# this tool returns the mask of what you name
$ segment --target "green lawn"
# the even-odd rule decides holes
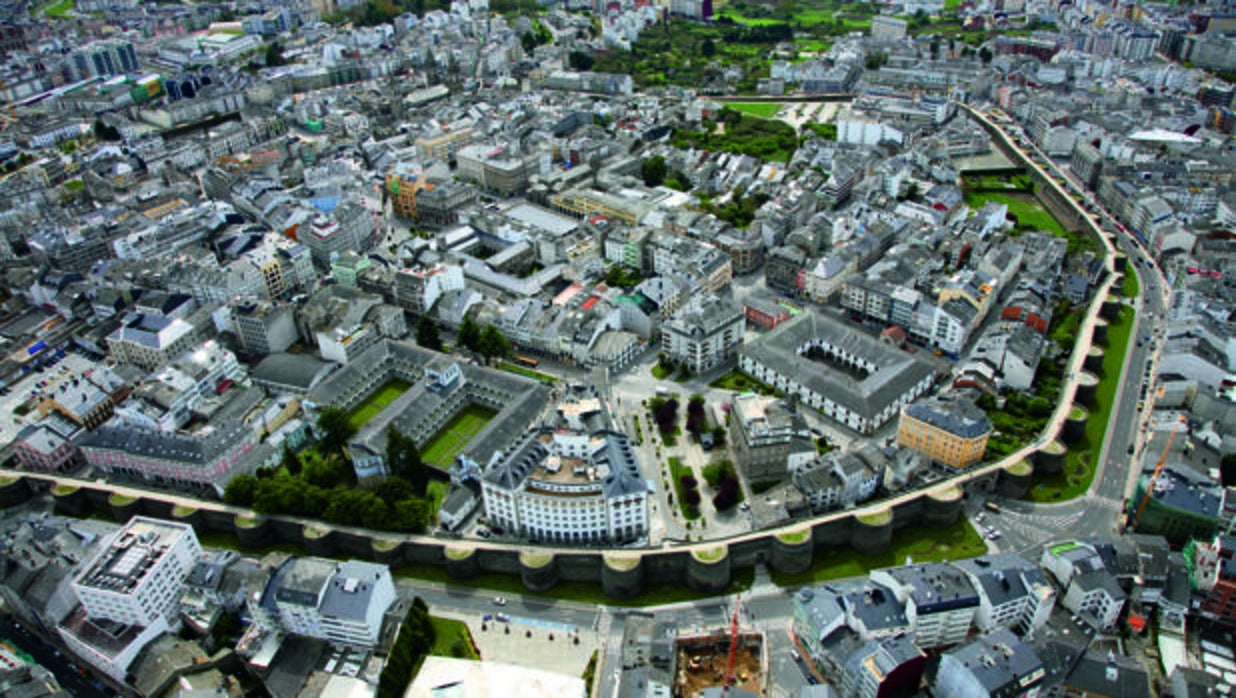
[[[743,393],[748,392],[756,392],[766,395],[771,395],[775,392],[772,387],[755,380],[734,369],[709,383],[710,387]]]
[[[1060,237],[1068,237],[1067,233],[1055,218],[1030,193],[1019,193],[988,191],[966,191],[965,196],[965,203],[977,211],[988,201],[1002,203],[1008,206],[1008,213],[1016,217],[1018,229],[1035,230],[1044,230]]]
[[[411,384],[398,378],[385,384],[376,390],[348,413],[348,424],[358,430],[410,388]]]
[[[864,576],[872,570],[905,564],[908,557],[915,563],[954,560],[978,556],[986,553],[988,546],[966,518],[959,518],[958,522],[946,529],[932,529],[920,526],[906,527],[894,533],[890,547],[886,552],[872,555],[862,554],[845,545],[822,550],[816,550],[811,568],[804,572],[791,574],[772,571],[773,581],[782,587],[795,587],[838,579]]]
[[[474,649],[472,638],[468,627],[464,622],[430,615],[430,621],[435,633],[435,640],[428,654],[435,656],[450,657],[466,659],[479,659]]]
[[[424,462],[444,468],[449,467],[456,457],[496,414],[494,410],[479,405],[471,404],[449,421],[427,444],[421,456]]]
[[[74,10],[75,6],[74,0],[61,0],[46,8],[43,14],[47,17],[57,19],[65,19],[70,11]]]
[[[773,118],[783,107],[782,103],[766,102],[758,102],[754,103],[744,102],[727,102],[725,105],[735,110],[763,118]]]
[[[690,506],[685,503],[684,498],[685,489],[681,481],[682,476],[687,475],[693,476],[691,468],[683,465],[680,458],[672,455],[668,460],[669,470],[676,503],[684,519],[688,521],[699,519],[700,515],[698,506]]]
[[[537,371],[527,367],[508,362],[502,362],[498,365],[501,370],[541,381],[545,383],[552,384],[556,382],[556,378],[549,374]]]
[[[1062,473],[1055,475],[1037,478],[1026,498],[1031,501],[1048,503],[1069,500],[1082,495],[1089,490],[1106,432],[1135,317],[1134,310],[1122,305],[1118,317],[1109,324],[1107,348],[1096,392],[1096,405],[1091,406],[1084,437],[1078,442],[1069,446]],[[1116,457],[1125,457],[1123,452]]]
[[[945,12],[955,12],[960,6],[962,0],[945,0],[944,5]]]
[[[1126,259],[1121,291],[1124,297],[1133,298],[1140,296],[1140,286],[1134,266]]]

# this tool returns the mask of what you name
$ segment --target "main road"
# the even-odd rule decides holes
[[[1081,498],[1057,504],[1037,504],[1023,501],[1005,502],[1000,515],[986,522],[997,527],[1005,536],[998,547],[1034,555],[1046,543],[1060,537],[1088,537],[1117,533],[1126,498],[1131,494],[1138,472],[1146,424],[1155,395],[1153,380],[1171,289],[1145,248],[1129,235],[1114,231],[1114,217],[1066,170],[1060,167],[1027,138],[1013,137],[984,113],[967,105],[960,105],[998,139],[1006,153],[1015,156],[1040,177],[1093,233],[1098,233],[1110,253],[1114,250],[1106,234],[1110,233],[1121,251],[1129,257],[1131,271],[1137,276],[1141,293],[1127,303],[1136,311],[1108,425],[1090,491]],[[1090,207],[1087,211],[1072,195],[1081,195]]]

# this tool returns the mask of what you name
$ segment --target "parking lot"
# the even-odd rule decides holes
[[[66,353],[62,359],[55,359],[55,355],[49,356],[55,363],[48,362],[41,372],[35,369],[6,385],[0,397],[0,443],[9,444],[26,424],[38,420],[38,413],[29,402],[35,396],[41,392],[52,389],[61,381],[80,375],[84,371],[99,365],[96,361],[71,351]],[[30,411],[25,413],[23,406],[30,406]]]

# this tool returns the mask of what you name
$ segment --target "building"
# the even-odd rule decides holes
[[[898,444],[916,451],[947,467],[959,470],[981,462],[993,427],[986,413],[969,400],[955,397],[937,396],[906,406],[902,410],[896,438]]]
[[[1193,560],[1197,589],[1204,597],[1200,611],[1204,618],[1215,619],[1230,625],[1236,625],[1236,539],[1226,535],[1216,535],[1210,543],[1201,542],[1194,545],[1194,556]]]
[[[797,432],[806,430],[805,421],[788,405],[775,398],[765,397],[754,394],[745,394],[734,397],[728,418],[737,465],[750,483],[774,482],[782,480],[786,477],[791,445]]]
[[[845,660],[842,673],[841,694],[848,697],[865,698],[889,698],[896,696],[912,695],[918,688],[927,665],[927,656],[916,646],[913,633],[900,633],[889,637],[871,640]]]
[[[1037,696],[1046,676],[1043,663],[1031,648],[1007,629],[1002,628],[967,645],[945,653],[941,658],[932,687],[934,696],[1015,696],[1029,698]]]
[[[62,472],[74,469],[81,461],[81,455],[70,438],[79,431],[76,427],[65,423],[61,420],[45,420],[39,423],[25,426],[18,434],[13,443],[14,455],[22,468],[47,472]]]
[[[250,609],[261,622],[291,634],[322,640],[341,645],[372,648],[378,643],[384,615],[397,598],[388,566],[353,560],[341,562],[316,558],[291,557],[277,568],[261,594],[257,609]]]
[[[886,15],[878,15],[872,18],[871,27],[871,39],[877,43],[890,43],[898,41],[905,37],[907,26],[906,20]]]
[[[682,364],[694,375],[698,375],[720,364],[735,355],[743,337],[745,323],[743,311],[715,295],[706,294],[694,296],[662,325],[662,350],[672,361]]]
[[[967,576],[979,595],[979,607],[975,617],[975,624],[980,631],[987,632],[1002,627],[1011,629],[1023,635],[1033,632],[1045,625],[1055,604],[1057,594],[1038,566],[1014,553],[999,553],[958,561],[953,564]]]
[[[103,474],[112,474],[138,479],[152,486],[183,488],[192,491],[212,491],[221,495],[227,483],[236,474],[252,470],[257,465],[250,456],[259,444],[259,426],[244,421],[255,417],[250,413],[262,400],[261,390],[233,391],[228,400],[216,409],[208,422],[191,432],[166,430],[147,424],[137,424],[116,418],[83,436],[78,444],[85,462]]]
[[[751,377],[796,398],[798,404],[812,407],[842,425],[864,434],[872,433],[932,386],[935,376],[932,366],[925,361],[828,318],[804,313],[782,324],[759,340],[745,345],[739,351],[739,370]]]
[[[202,553],[202,549],[191,526],[183,524],[135,516],[109,541],[105,542],[96,556],[85,564],[72,583],[73,592],[91,618],[104,619],[128,625],[149,625],[159,617],[173,622],[186,577]]]
[[[1064,607],[1076,614],[1089,616],[1085,619],[1100,629],[1110,629],[1115,628],[1125,605],[1127,594],[1120,586],[1114,576],[1104,569],[1075,574],[1070,581],[1062,601]]]
[[[109,354],[119,362],[130,363],[148,371],[156,370],[192,347],[200,340],[199,334],[191,324],[180,318],[170,318],[148,314],[139,314],[125,322],[106,339]]]
[[[491,524],[520,535],[549,542],[578,544],[632,542],[648,534],[648,485],[626,435],[613,431],[581,432],[532,430],[487,468],[481,481],[485,512]]]
[[[71,55],[73,66],[81,77],[109,77],[138,71],[140,68],[133,44],[126,40],[114,39],[94,42],[76,51]]]
[[[179,625],[178,610],[187,575],[202,551],[191,526],[135,516],[114,536],[100,545],[98,553],[85,564],[69,586],[79,602],[57,628],[59,635],[73,654],[116,681],[125,682],[129,667],[151,641]]]
[[[954,645],[964,640],[969,632],[980,605],[979,594],[965,574],[960,570],[946,563],[927,563],[873,571],[869,576],[871,581],[883,585],[892,590],[898,601],[904,603],[906,617],[914,631],[917,646],[927,649]]]
[[[404,695],[408,698],[441,698],[445,689],[454,698],[487,698],[494,695],[527,696],[553,696],[557,698],[584,698],[588,695],[583,679],[525,667],[493,662],[427,656],[416,677]]]
[[[263,301],[239,301],[231,305],[232,326],[245,352],[256,357],[263,357],[273,353],[284,352],[297,341],[298,335],[293,311],[291,306]]]

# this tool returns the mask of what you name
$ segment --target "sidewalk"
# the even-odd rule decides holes
[[[559,627],[549,622],[523,618],[512,614],[510,622],[505,623],[492,620],[485,624],[479,615],[445,611],[434,614],[466,623],[483,660],[533,668],[569,676],[582,676],[592,652],[601,647],[601,636],[591,628],[575,628],[573,633],[565,626]],[[578,635],[579,645],[573,641]]]

